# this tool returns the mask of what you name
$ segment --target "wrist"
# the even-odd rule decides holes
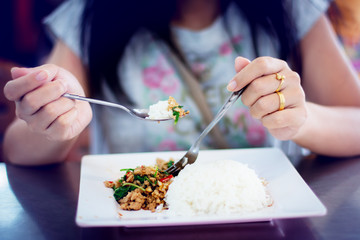
[[[297,132],[293,137],[291,140],[301,145],[304,145],[302,144],[301,144],[307,137],[312,135],[313,130],[312,129],[314,125],[313,118],[313,104],[308,102],[305,102],[305,107],[304,105],[305,111],[305,119],[303,123],[299,128]]]

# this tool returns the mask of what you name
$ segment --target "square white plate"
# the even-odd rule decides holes
[[[142,165],[154,165],[158,157],[168,161],[171,157],[179,160],[186,151],[119,154],[101,155],[88,155],[83,157],[81,165],[80,186],[76,222],[80,227],[120,226],[133,227],[179,225],[210,224],[267,221],[274,219],[319,216],[326,214],[326,209],[320,201],[304,181],[288,159],[279,149],[271,148],[256,148],[254,149],[210,150],[201,150],[197,161],[228,159],[235,160],[246,164],[251,168],[255,170],[259,177],[264,178],[268,183],[267,188],[274,202],[273,206],[250,214],[219,215],[191,217],[177,217],[167,215],[166,210],[161,212],[139,211],[122,211],[112,195],[113,190],[104,186],[103,181],[108,180],[115,180],[124,174],[120,169],[125,168],[132,168]]]

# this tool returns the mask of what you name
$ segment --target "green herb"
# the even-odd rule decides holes
[[[134,175],[134,180],[138,180],[139,181],[143,184],[146,179],[144,178],[147,176]]]
[[[133,187],[138,188],[143,191],[145,191],[145,189],[135,184],[131,183],[126,183],[122,185],[125,186],[129,186]]]
[[[137,180],[141,182],[139,183],[143,184],[145,181],[146,180],[152,185],[154,185],[154,183],[150,180],[148,176],[144,175],[145,176],[135,175],[134,176],[134,180]]]
[[[114,194],[113,195],[116,200],[117,201],[118,201],[127,195],[128,192],[131,191],[131,186],[123,186],[119,187],[114,190]]]
[[[156,170],[153,176],[154,177],[156,178],[158,171],[158,166],[156,166]]]
[[[118,201],[124,197],[130,192],[138,188],[143,191],[145,191],[145,189],[135,184],[129,183],[125,183],[120,187],[116,188],[113,195],[116,200],[117,201]]]
[[[178,121],[180,116],[180,112],[174,110],[177,108],[181,108],[184,106],[175,106],[172,108],[173,112],[173,116],[175,116],[175,119],[174,124],[177,124]]]
[[[167,167],[169,168],[175,163],[173,162],[175,161],[171,160],[167,163]]]
[[[145,178],[151,185],[155,185],[154,184],[146,175]]]

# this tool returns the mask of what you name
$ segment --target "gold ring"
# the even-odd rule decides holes
[[[279,102],[280,100],[279,107],[279,111],[283,110],[285,107],[285,98],[282,92],[280,91],[278,91],[276,92],[279,97]]]
[[[285,78],[285,76],[278,73],[276,73],[276,76],[275,76],[277,80],[284,80]]]
[[[283,77],[280,81],[280,83],[278,87],[275,91],[275,92],[279,92],[281,89],[284,82],[284,78]]]
[[[275,91],[276,92],[280,91],[284,82],[285,78],[285,76],[283,75],[281,75],[277,73],[276,72],[276,76],[275,76],[277,80],[280,80],[280,83],[278,87]]]

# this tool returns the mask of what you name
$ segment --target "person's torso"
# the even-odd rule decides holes
[[[188,87],[184,81],[169,57],[169,49],[164,43],[154,39],[148,31],[140,31],[131,41],[119,66],[119,74],[122,86],[137,108],[146,108],[160,100],[166,100],[169,96],[173,97],[191,113],[184,118],[180,119],[176,126],[173,121],[157,123],[141,121],[134,119],[125,113],[110,109],[100,109],[100,120],[103,127],[102,131],[106,139],[110,152],[182,150],[189,148],[206,126],[197,105],[189,94]],[[187,63],[200,83],[203,93],[214,116],[225,102],[231,93],[227,91],[226,86],[236,73],[234,69],[234,59],[238,56],[243,56],[251,59],[255,58],[254,48],[246,21],[240,17],[237,9],[229,9],[224,17],[220,17],[209,27],[203,30],[194,32],[186,29],[173,27],[173,33]],[[228,111],[218,125],[227,142],[230,147],[254,147],[265,146],[268,135],[265,129],[259,121],[251,117],[248,109],[239,99]],[[203,141],[203,148],[214,147],[210,135]],[[275,50],[267,43],[263,52],[274,56]],[[227,21],[228,26],[224,27]],[[115,100],[113,97],[108,100]]]

